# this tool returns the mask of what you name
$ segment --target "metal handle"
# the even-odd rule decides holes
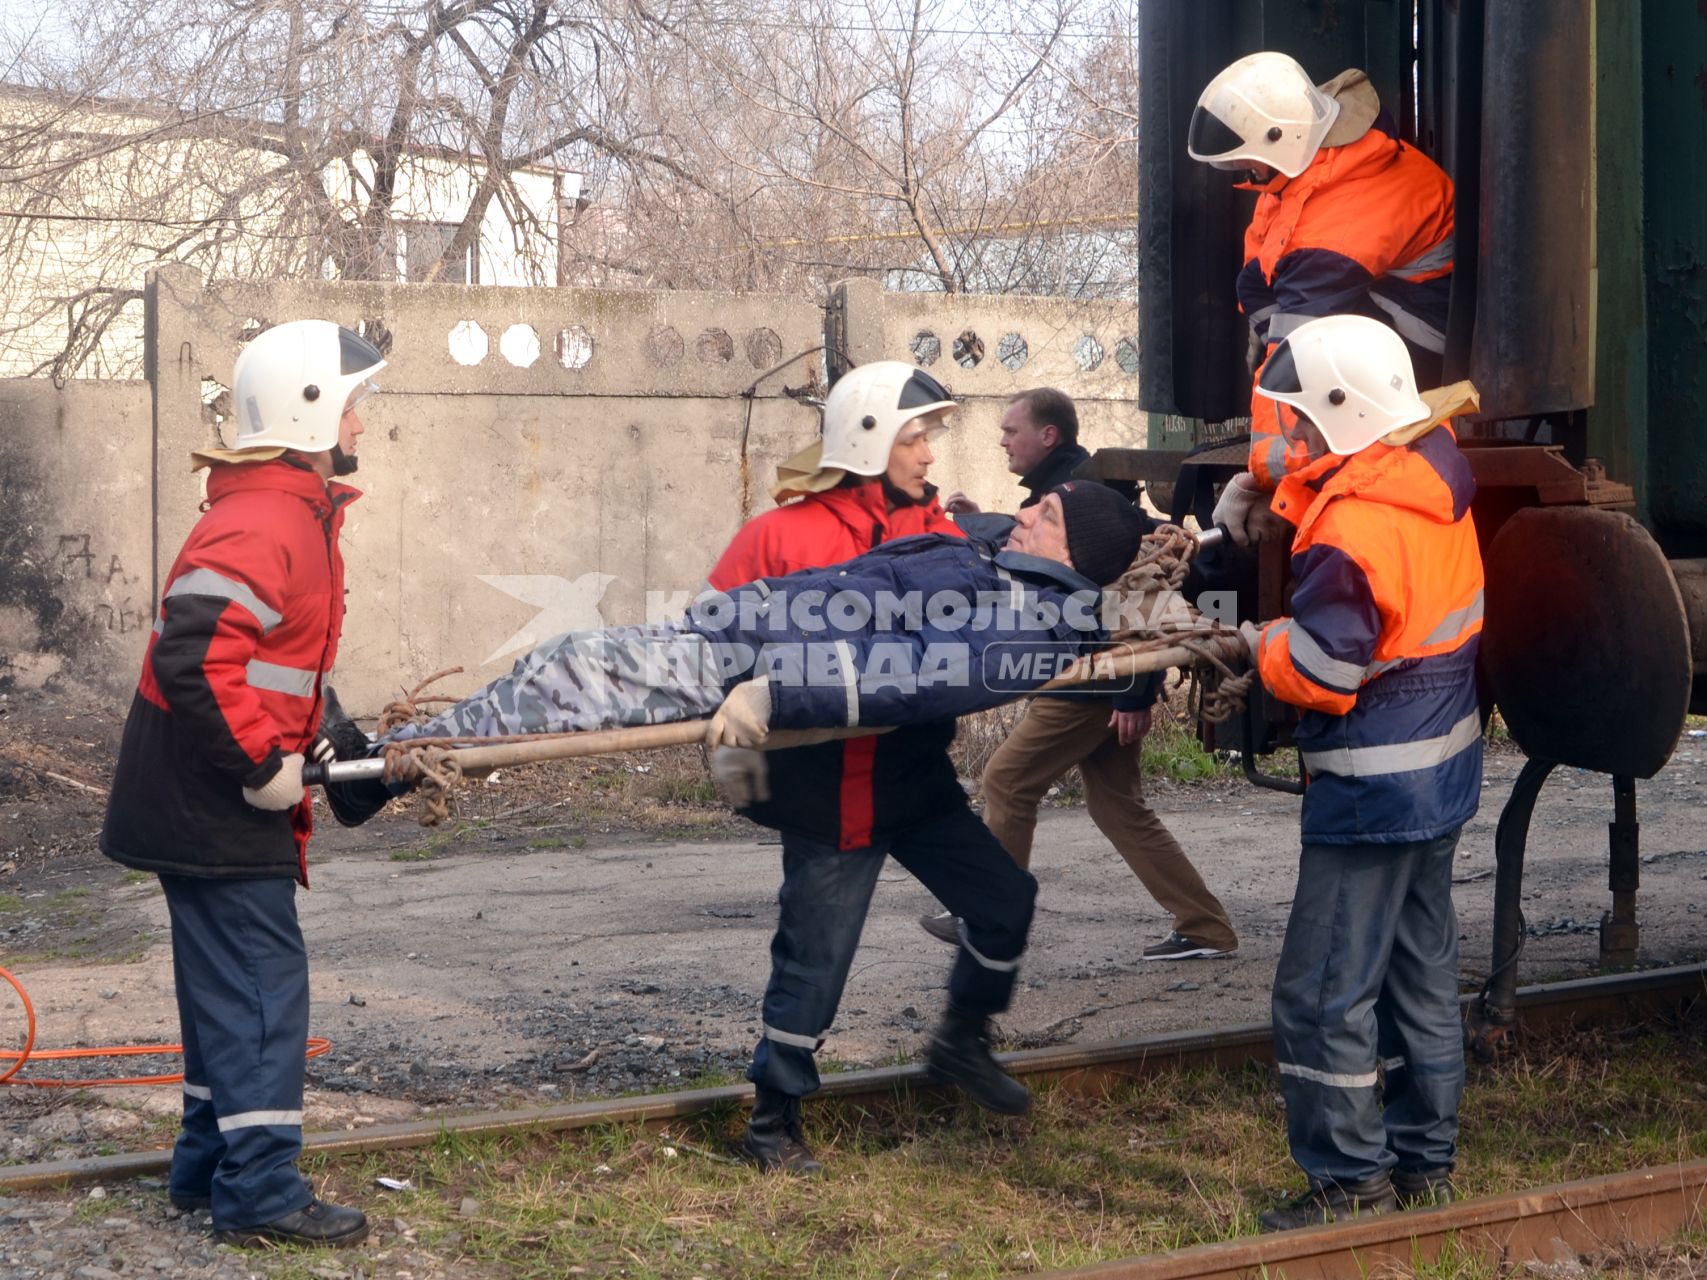
[[[328,764],[313,762],[304,765],[302,779],[305,786],[324,785],[382,778],[386,762],[380,757],[366,759],[347,761],[335,761]]]

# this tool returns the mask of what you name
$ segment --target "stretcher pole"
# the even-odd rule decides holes
[[[455,758],[464,776],[480,776],[508,766],[694,744],[704,741],[708,721],[700,719],[666,724],[541,737],[539,741],[498,743],[455,747]],[[1080,658],[1065,672],[1034,691],[1046,692],[1190,665],[1201,660],[1205,649],[1232,663],[1246,658],[1245,644],[1236,634],[1214,633],[1186,645],[1139,651],[1114,649]],[[304,785],[321,785],[382,778],[387,764],[381,755],[367,759],[324,764],[308,763],[303,770]],[[773,731],[762,746],[768,751],[887,732],[887,726]],[[416,744],[406,740],[397,745],[408,748]],[[431,739],[423,739],[419,745],[435,745]]]

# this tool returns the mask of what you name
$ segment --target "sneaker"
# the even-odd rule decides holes
[[[1144,948],[1141,958],[1146,961],[1165,961],[1220,957],[1234,954],[1236,947],[1220,948],[1195,941],[1175,931],[1170,933],[1164,940]]]
[[[1451,1166],[1438,1166],[1431,1168],[1412,1171],[1394,1170],[1391,1179],[1398,1206],[1403,1209],[1424,1208],[1452,1203],[1456,1198]]]
[[[959,946],[961,920],[951,912],[944,911],[937,914],[930,914],[920,917],[919,924],[930,936],[944,943]]]
[[[1361,1182],[1345,1182],[1312,1188],[1282,1205],[1259,1216],[1259,1225],[1262,1232],[1281,1231],[1342,1221],[1394,1211],[1398,1208],[1391,1179],[1385,1173]]]
[[[172,1207],[184,1213],[190,1213],[211,1210],[211,1194],[205,1194],[201,1195],[175,1192],[169,1192],[169,1201]]]

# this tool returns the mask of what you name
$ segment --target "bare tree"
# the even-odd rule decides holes
[[[1114,0],[1059,0],[1007,6],[975,18],[953,0],[93,0],[75,41],[1,29],[0,64],[11,87],[0,91],[0,252],[6,263],[0,363],[52,375],[135,373],[141,280],[152,265],[187,261],[209,278],[392,277],[461,279],[489,217],[551,250],[530,263],[531,282],[662,288],[742,288],[817,297],[832,279],[865,272],[909,288],[1067,293],[1124,291],[1131,269],[1115,259],[1135,204],[1133,32]],[[582,173],[594,200],[562,226],[559,202],[538,197],[538,166]]]
[[[960,7],[922,0],[808,0],[727,10],[702,0],[647,49],[648,69],[636,82],[660,93],[632,101],[694,162],[705,183],[691,191],[636,170],[600,176],[601,201],[566,238],[566,275],[593,283],[769,289],[817,294],[830,279],[873,273],[909,288],[1083,293],[1085,228],[1106,228],[1130,238],[1135,181],[1130,26],[1099,0],[1062,0],[1053,8],[1013,6],[976,23]],[[1131,278],[1124,262],[1099,277],[1099,292]]]
[[[0,244],[11,262],[41,262],[46,244],[77,242],[60,288],[37,292],[34,311],[68,309],[66,341],[37,371],[73,373],[135,296],[143,271],[158,261],[189,261],[211,276],[330,275],[387,279],[397,272],[396,226],[423,171],[456,194],[435,216],[451,228],[437,254],[440,272],[466,260],[495,201],[514,224],[556,220],[557,212],[523,196],[517,176],[531,166],[586,167],[598,160],[659,171],[691,189],[697,177],[660,138],[628,132],[623,113],[636,46],[668,16],[607,0],[96,0],[75,48],[15,40],[12,77],[31,87],[9,94],[0,140],[0,188],[7,217]],[[11,309],[14,335],[43,319]],[[540,283],[555,282],[555,255],[541,265]]]

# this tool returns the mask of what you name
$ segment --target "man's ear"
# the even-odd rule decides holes
[[[1059,428],[1054,424],[1047,424],[1041,429],[1040,434],[1051,451],[1061,444],[1061,434]]]

